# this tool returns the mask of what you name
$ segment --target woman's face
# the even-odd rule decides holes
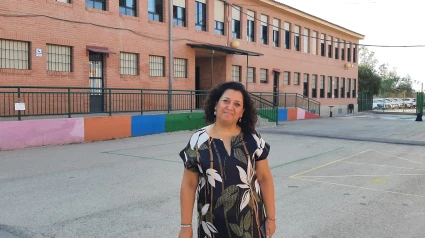
[[[227,89],[223,94],[217,103],[215,109],[217,113],[216,115],[217,121],[227,124],[236,124],[237,122],[242,116],[244,112],[243,97],[241,92],[230,89]]]

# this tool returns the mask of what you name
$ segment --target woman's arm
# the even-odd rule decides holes
[[[274,184],[272,175],[269,167],[267,158],[256,162],[256,170],[258,181],[260,185],[261,193],[265,207],[266,211],[267,218],[266,223],[266,228],[267,236],[271,236],[275,233],[276,227],[275,221],[276,217],[275,199],[274,192]]]
[[[198,173],[189,171],[185,167],[181,186],[180,195],[181,219],[181,224],[192,224],[192,220],[193,210],[195,199],[195,193],[197,188],[198,182]],[[192,227],[187,227],[185,228],[181,228],[180,237],[192,237]],[[189,234],[190,232],[190,236],[186,236]]]

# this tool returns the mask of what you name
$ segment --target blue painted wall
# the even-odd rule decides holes
[[[278,121],[286,121],[288,117],[288,110],[286,109],[278,109]]]
[[[132,116],[131,121],[131,136],[135,137],[136,136],[140,136],[152,134],[164,133],[165,129],[166,114],[162,114],[160,115],[142,115]]]

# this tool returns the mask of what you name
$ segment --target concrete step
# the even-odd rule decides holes
[[[266,128],[275,127],[276,125],[276,123],[275,122],[271,122],[266,118],[264,118],[259,115],[258,116],[257,128]]]

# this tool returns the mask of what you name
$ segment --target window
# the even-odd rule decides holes
[[[165,60],[164,57],[160,56],[156,56],[150,55],[149,58],[149,64],[150,76],[159,77],[163,77],[165,76],[164,63]]]
[[[312,75],[312,98],[317,98],[317,75]]]
[[[267,45],[268,43],[268,16],[262,15],[261,16],[261,43]]]
[[[341,95],[340,93],[341,97],[341,98],[345,98],[345,78],[341,78],[341,86],[342,84],[341,91]]]
[[[296,51],[300,51],[300,35],[299,37],[300,31],[300,26],[295,26],[294,44],[294,45]]]
[[[325,98],[324,95],[324,86],[325,76],[321,75],[320,78],[320,98]]]
[[[290,49],[290,40],[291,36],[290,27],[290,23],[285,22],[284,24],[285,36],[284,41],[285,49]]]
[[[138,75],[138,67],[139,65],[138,54],[132,53],[121,52],[120,55],[120,74],[123,75]]]
[[[119,3],[119,8],[120,14],[125,15],[133,16],[137,16],[137,12],[136,11],[137,7],[136,0],[120,0]]]
[[[224,35],[224,2],[220,0],[214,0],[214,30],[215,34],[220,35]]]
[[[324,57],[325,55],[325,35],[323,34],[321,34],[321,39],[320,37],[321,46],[320,44],[321,48],[321,56]]]
[[[255,20],[255,15],[253,11],[248,10],[247,13],[247,41],[254,42],[255,42],[255,23],[254,18]]]
[[[300,85],[300,73],[294,73],[294,85]]]
[[[280,24],[280,20],[276,19],[273,19],[273,46],[278,47],[280,46],[279,40],[280,30],[279,32]]]
[[[268,69],[260,69],[260,83],[267,83],[268,81]]]
[[[57,0],[55,1],[66,3],[71,3],[71,0]]]
[[[350,98],[351,92],[351,79],[349,78],[347,78],[347,82],[348,80],[347,84],[348,88],[347,86],[347,98]]]
[[[332,51],[333,47],[332,40],[332,36],[327,36],[328,53],[328,57],[331,58],[333,58],[333,49]]]
[[[232,5],[234,6],[230,6],[232,9],[232,37],[238,39],[240,39],[240,31],[241,33],[240,26],[240,18],[241,12],[240,7],[236,6]]]
[[[71,68],[72,62],[72,51],[71,47],[67,46],[52,45],[48,44],[47,47],[47,71],[72,72],[72,66]]]
[[[341,53],[341,60],[343,60],[344,62],[345,58],[345,41],[343,41],[340,43]]]
[[[26,70],[30,69],[29,60],[29,43],[27,42],[10,40],[0,39],[0,68],[9,69],[22,69]]]
[[[173,0],[173,15],[174,25],[184,27],[186,27],[186,0]]]
[[[357,86],[356,79],[353,79],[353,86],[352,97],[355,98],[357,97],[356,90]]]
[[[240,77],[241,75],[240,74],[241,66],[237,66],[233,65],[232,68],[232,81],[239,82],[241,81],[241,77]]]
[[[88,8],[92,8],[100,10],[106,10],[106,0],[86,0],[86,7]]]
[[[255,68],[251,67],[248,67],[248,82],[252,83],[255,82]]]
[[[290,72],[284,72],[284,85],[290,85]]]
[[[353,63],[356,63],[357,62],[356,55],[357,51],[356,53],[356,47],[354,43],[353,46]]]
[[[177,78],[187,78],[187,59],[178,58],[174,58],[174,77]]]
[[[163,22],[163,0],[148,0],[148,19],[154,21]]]
[[[347,61],[350,62],[351,62],[351,43],[349,42],[348,41],[346,46],[347,52]]]
[[[307,97],[309,96],[309,92],[308,88],[309,84],[309,74],[304,74],[303,87],[303,96]]]
[[[304,53],[309,53],[309,36],[310,30],[306,28],[304,28]]]
[[[195,1],[195,26],[196,30],[205,31],[206,31],[206,5],[205,0],[198,0],[200,1]]]
[[[315,55],[317,55],[317,44],[318,40],[317,42],[318,33],[315,31],[313,31],[312,40],[312,53]]]
[[[339,86],[339,77],[335,77],[334,80],[334,87],[335,85],[334,90],[334,97],[337,98],[338,98]]]
[[[328,85],[327,89],[328,88],[327,94],[327,98],[332,98],[332,82],[333,84],[332,77],[330,76],[328,76],[328,84],[327,87]]]
[[[339,46],[338,48],[339,44],[339,39],[337,38],[335,38],[334,46],[335,48],[335,59],[339,59]]]

